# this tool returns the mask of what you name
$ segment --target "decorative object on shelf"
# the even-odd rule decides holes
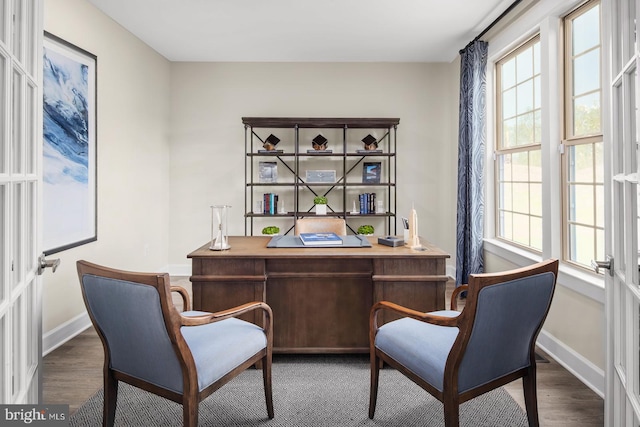
[[[280,139],[271,133],[265,140],[263,143],[263,148],[264,146],[265,151],[275,151],[277,145],[280,141]],[[283,151],[281,150],[276,150],[279,151]]]
[[[422,248],[419,240],[418,227],[418,220],[416,210],[412,207],[409,214],[408,223],[408,233],[409,237],[407,243],[407,245],[413,249]]]
[[[312,145],[314,150],[318,151],[319,150],[325,150],[327,149],[328,141],[322,134],[318,134],[312,141]]]
[[[373,235],[375,231],[375,228],[371,225],[360,225],[357,230],[357,234],[369,236]]]
[[[316,196],[314,199],[315,209],[316,215],[326,215],[327,211],[327,198],[324,196]]]
[[[382,214],[380,213],[385,213],[384,205],[384,201],[382,200],[378,200],[374,202],[376,203],[375,213]]]
[[[336,170],[306,170],[306,183],[336,183]]]
[[[350,213],[352,214],[356,214],[360,213],[358,209],[359,205],[359,199],[358,201],[354,200],[353,203],[352,209]]]
[[[260,161],[259,166],[258,175],[260,183],[277,183],[277,162],[264,162]]]
[[[369,184],[379,184],[381,176],[381,162],[364,162],[363,167],[362,182]]]
[[[231,248],[228,242],[228,230],[227,225],[228,209],[232,206],[228,205],[212,205],[211,208],[212,212],[211,225],[211,244],[209,248],[211,250],[226,250]]]
[[[380,149],[378,149],[378,142],[376,138],[370,134],[369,134],[364,138],[362,140],[365,149],[357,150],[358,153],[365,154],[380,153],[383,151]]]
[[[263,206],[264,201],[262,200],[258,200],[255,202],[255,206],[253,212],[255,214],[263,214],[264,212],[264,204]]]
[[[280,228],[276,226],[267,226],[262,229],[262,234],[265,235],[276,235],[280,232]]]

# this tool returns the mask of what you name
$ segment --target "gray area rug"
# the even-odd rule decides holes
[[[370,378],[368,356],[362,355],[274,355],[273,373],[274,419],[269,420],[266,411],[261,370],[249,369],[201,402],[199,410],[199,426],[252,426],[297,427],[352,426],[444,426],[442,404],[394,369],[385,367],[381,372],[375,420],[368,419],[369,382]],[[115,426],[182,426],[182,406],[120,382]],[[500,388],[461,405],[460,426],[476,426],[507,427],[527,426],[526,414],[504,389]],[[102,421],[102,389],[79,408],[70,420],[70,426],[100,426]]]

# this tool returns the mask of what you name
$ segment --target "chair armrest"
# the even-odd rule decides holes
[[[386,301],[381,301],[373,306],[370,313],[370,331],[377,331],[378,328],[377,323],[377,315],[382,310],[389,310],[397,313],[401,315],[425,322],[441,326],[447,326],[451,327],[458,326],[458,317],[451,317],[434,315],[430,313],[425,313],[414,310]]]
[[[171,286],[170,289],[171,292],[175,292],[179,293],[182,298],[183,302],[183,311],[190,311],[191,309],[190,297],[186,289],[180,286]]]
[[[201,326],[241,315],[248,312],[259,309],[263,310],[266,316],[264,329],[268,336],[270,336],[272,332],[272,323],[273,315],[270,306],[263,302],[251,302],[229,309],[213,313],[209,313],[197,316],[186,316],[180,315],[181,319],[181,326]]]
[[[459,286],[454,289],[451,298],[451,303],[450,301],[451,310],[453,310],[457,311],[457,298],[460,293],[466,291],[468,291],[468,284],[464,284]]]

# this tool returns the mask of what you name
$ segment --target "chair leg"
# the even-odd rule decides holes
[[[444,419],[445,427],[459,427],[459,404],[458,399],[452,396],[448,396],[446,392],[443,400],[444,412]]]
[[[114,427],[115,415],[117,403],[118,387],[118,380],[116,380],[111,370],[106,367],[104,375],[104,386],[103,419],[103,427]]]
[[[379,378],[379,372],[381,364],[381,360],[377,356],[374,348],[370,353],[371,375],[370,393],[369,414],[369,418],[372,419],[374,418],[375,410],[377,401],[377,397]]]
[[[185,395],[183,397],[183,427],[198,427],[198,418],[199,402],[197,396],[190,397]]]
[[[528,369],[528,374],[522,378],[523,388],[528,422],[530,427],[539,427],[539,422],[537,400],[536,370],[535,365]]]
[[[269,352],[262,360],[263,379],[266,403],[268,416],[270,419],[274,419],[274,411],[272,393],[272,358]]]

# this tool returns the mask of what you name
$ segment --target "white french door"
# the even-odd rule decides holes
[[[42,173],[41,65],[43,28],[42,19],[42,0],[0,0],[0,280],[0,403],[7,404],[39,403],[40,397],[41,326],[41,280],[38,274],[38,259],[41,241],[41,215],[40,208]]]
[[[638,112],[640,88],[638,73],[640,66],[636,26],[640,9],[640,0],[608,0],[602,22],[609,27],[609,89],[611,98],[610,147],[606,155],[605,180],[610,184],[604,194],[610,208],[605,217],[607,234],[606,251],[614,258],[605,276],[606,296],[607,346],[605,426],[640,426],[640,310],[639,256],[638,251],[640,236],[638,200],[638,159],[640,116]]]

